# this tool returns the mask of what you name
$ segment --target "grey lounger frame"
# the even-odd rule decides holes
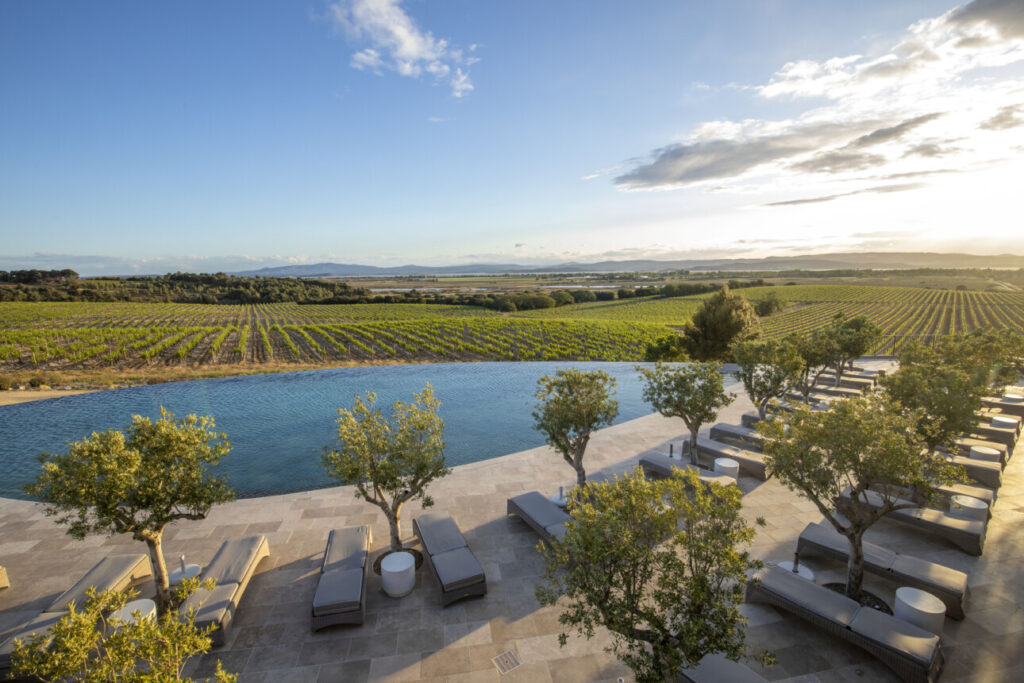
[[[86,599],[86,591],[93,586],[99,591],[107,590],[122,592],[141,584],[152,577],[151,563],[147,554],[109,556],[102,559],[73,586],[58,597],[40,614],[28,623],[16,629],[10,636],[0,644],[0,680],[6,680],[6,673],[10,667],[10,657],[15,639],[26,640],[36,633],[48,633],[50,628],[69,612],[69,603],[73,602],[78,606],[82,606]]]
[[[984,423],[980,423],[973,427],[971,436],[982,439],[996,442],[1005,446],[1009,455],[1012,455],[1014,449],[1019,435],[1016,427],[999,427]]]
[[[897,510],[886,515],[885,519],[907,524],[933,536],[945,539],[971,555],[980,556],[983,552],[987,525],[986,521],[969,520],[958,518],[936,509],[912,507]],[[865,491],[866,502],[873,510],[882,506],[882,498],[872,490]],[[852,490],[848,487],[841,494],[844,498],[848,498]],[[910,501],[899,501],[904,504]]]
[[[666,454],[655,452],[649,452],[640,457],[639,464],[646,477],[655,479],[671,477],[673,469],[691,470],[696,469],[699,477],[705,484],[717,483],[723,485],[737,485],[736,478],[709,470],[694,467],[689,461],[689,457],[669,458]]]
[[[902,680],[914,683],[931,683],[937,679],[945,661],[939,636],[906,622],[868,607],[863,607],[850,598],[813,583],[777,566],[770,566],[757,573],[746,589],[746,601],[765,603],[789,612],[827,633],[864,649],[894,671]]]
[[[741,426],[725,423],[719,423],[711,427],[709,435],[710,439],[718,442],[733,445],[740,448],[762,452],[766,439],[755,427]]]
[[[717,458],[730,458],[737,461],[741,473],[765,481],[769,478],[763,454],[754,450],[738,447],[703,437],[698,437],[697,444],[698,457],[710,464]]]
[[[214,645],[221,646],[225,641],[225,635],[240,601],[259,563],[270,554],[268,541],[264,535],[225,540],[201,576],[202,580],[213,579],[216,583],[212,591],[201,587],[182,604],[179,612],[184,615],[194,608],[196,626],[202,629],[213,624],[218,627],[209,635]]]
[[[332,530],[328,537],[311,611],[311,630],[316,631],[330,626],[342,624],[361,624],[365,622],[366,604],[366,583],[369,549],[372,542],[372,531],[367,525]],[[338,605],[340,591],[351,598],[344,604]]]
[[[921,589],[938,597],[946,606],[946,615],[953,619],[962,620],[965,615],[965,605],[969,595],[967,574],[949,567],[915,557],[894,552],[865,541],[863,546],[866,571],[901,585]],[[817,556],[845,562],[849,560],[849,544],[847,539],[832,528],[823,524],[809,523],[801,533],[797,545],[797,556]]]
[[[537,491],[532,491],[507,499],[507,515],[515,514],[532,528],[546,542],[550,544],[552,538],[560,539],[565,534],[565,523],[571,519],[568,514]]]
[[[682,680],[688,683],[764,683],[765,679],[739,662],[730,660],[720,653],[708,654],[694,667],[682,670],[681,675]]]
[[[983,406],[992,409],[997,409],[1008,414],[1024,418],[1024,403],[1006,401],[999,397],[984,397],[981,399]]]
[[[486,581],[483,569],[470,549],[457,525],[448,513],[426,513],[413,518],[413,529],[424,548],[432,571],[438,581],[441,591],[442,605],[446,606],[463,598],[486,595],[487,589]]]

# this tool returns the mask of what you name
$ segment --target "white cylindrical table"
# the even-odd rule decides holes
[[[415,557],[409,552],[397,552],[385,556],[381,563],[381,578],[383,591],[391,597],[402,597],[411,593],[415,584]]]
[[[1024,396],[1018,394],[1008,393],[1004,393],[1002,397],[1003,401],[1011,403],[1024,403]]]
[[[901,587],[896,590],[896,598],[893,611],[895,617],[920,627],[941,637],[945,618],[945,604],[932,594],[912,587]]]
[[[156,603],[150,599],[138,599],[126,603],[122,609],[112,612],[107,615],[107,619],[114,627],[118,624],[133,624],[137,622],[134,613],[139,613],[139,619],[151,619],[155,617],[156,613]]]
[[[731,458],[715,458],[714,471],[717,473],[724,474],[738,480],[739,470],[739,463],[735,460]]]
[[[951,497],[950,508],[950,514],[961,519],[965,519],[985,521],[988,517],[988,505],[985,501],[969,496],[961,494],[956,494]]]
[[[1014,417],[1002,416],[997,415],[992,417],[991,426],[1000,428],[1017,429],[1019,424],[1018,419]]]
[[[973,459],[987,461],[996,462],[1000,462],[1000,452],[996,449],[986,446],[971,446],[969,452],[969,457]]]
[[[200,564],[186,564],[184,570],[180,568],[170,572],[168,577],[169,585],[174,586],[178,585],[184,580],[198,576],[201,570]]]
[[[812,570],[801,564],[797,567],[797,571],[793,572],[793,561],[782,561],[776,565],[785,570],[796,574],[800,577],[810,581],[814,583],[815,576]]]

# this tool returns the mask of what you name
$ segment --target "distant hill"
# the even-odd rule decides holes
[[[395,277],[399,276],[492,275],[512,273],[641,272],[654,272],[675,270],[708,271],[767,271],[798,270],[950,268],[1024,268],[1024,256],[1012,254],[982,255],[940,253],[881,252],[877,253],[840,253],[736,259],[727,258],[660,261],[646,260],[606,261],[592,263],[571,262],[539,267],[514,264],[490,264],[484,263],[443,266],[406,265],[393,267],[380,267],[356,264],[323,263],[311,265],[293,265],[236,272],[235,275],[246,276],[313,278],[336,277]]]

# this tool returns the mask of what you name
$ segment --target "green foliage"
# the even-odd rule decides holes
[[[450,474],[444,459],[443,421],[437,413],[441,403],[434,396],[432,388],[428,383],[423,391],[415,395],[413,404],[397,401],[393,405],[389,419],[375,406],[376,394],[357,395],[352,409],[338,409],[338,442],[334,449],[325,449],[321,462],[329,476],[346,485],[355,485],[356,496],[380,507],[390,524],[392,550],[401,551],[400,518],[402,507],[411,500],[421,499],[424,508],[433,506],[433,501],[426,493],[426,488],[432,481]]]
[[[796,334],[787,336],[784,340],[795,349],[802,362],[802,366],[794,386],[803,396],[805,403],[809,403],[809,395],[820,376],[829,368],[837,353],[833,338],[823,330],[819,329],[806,334]]]
[[[915,416],[903,413],[885,396],[873,394],[834,403],[828,411],[812,411],[803,406],[786,416],[758,423],[758,430],[767,437],[764,449],[767,468],[788,487],[812,502],[836,530],[847,538],[851,547],[846,593],[855,599],[859,598],[863,576],[863,534],[877,521],[893,510],[919,507],[934,501],[937,496],[936,485],[949,484],[963,477],[963,468],[951,464],[943,457],[924,450],[922,440],[915,431]],[[881,498],[880,508],[874,510],[864,502],[869,490]],[[851,488],[849,498],[841,495],[847,487]]]
[[[735,486],[703,485],[695,471],[676,470],[671,478],[649,482],[638,467],[623,479],[588,485],[587,494],[569,502],[568,511],[572,518],[562,539],[552,541],[550,549],[540,546],[547,566],[535,593],[542,604],[564,606],[558,622],[580,635],[590,639],[598,627],[606,627],[614,637],[610,651],[633,670],[638,681],[675,680],[681,668],[695,665],[705,655],[719,651],[735,661],[744,653],[745,621],[738,609],[743,600],[746,572],[761,565],[738,547],[751,543],[755,533],[741,515],[741,492]],[[562,646],[567,642],[568,632],[559,635]]]
[[[41,453],[42,472],[35,482],[25,487],[26,493],[43,500],[45,514],[57,517],[57,522],[68,526],[67,533],[78,540],[91,533],[126,533],[147,544],[153,566],[159,607],[165,611],[170,601],[168,577],[161,547],[163,531],[167,525],[181,519],[196,520],[205,518],[213,505],[231,500],[234,496],[223,478],[211,476],[210,471],[231,448],[224,433],[215,433],[213,417],[190,415],[179,420],[161,407],[161,418],[155,421],[136,415],[124,431],[110,430],[70,443],[68,454]]]
[[[209,635],[215,625],[201,630],[196,627],[194,611],[182,617],[175,611],[170,611],[157,618],[144,618],[126,623],[109,620],[107,615],[124,607],[126,602],[138,596],[134,590],[127,593],[109,591],[98,593],[90,587],[84,606],[71,605],[69,612],[50,629],[49,635],[37,634],[27,641],[16,641],[11,656],[11,671],[14,676],[37,679],[43,682],[118,683],[152,683],[176,681],[190,682],[194,679],[182,677],[183,670],[190,657],[208,652],[211,646]],[[214,680],[218,683],[235,683],[237,675],[225,672],[218,661]]]
[[[746,393],[757,408],[760,418],[765,420],[767,407],[770,401],[783,397],[788,390],[798,382],[804,367],[804,362],[795,344],[791,340],[769,341],[753,341],[736,342],[731,349],[731,353],[739,368],[733,375],[743,383]]]
[[[694,358],[702,360],[728,360],[728,352],[731,344],[757,336],[759,330],[756,313],[748,300],[740,294],[734,293],[726,286],[705,300],[703,305],[695,314],[685,334],[690,355]]]
[[[643,399],[665,417],[680,417],[690,431],[689,450],[692,464],[697,465],[697,439],[701,426],[715,419],[719,409],[728,405],[735,396],[724,391],[720,363],[714,362],[697,362],[671,368],[659,362],[651,369],[637,366],[637,370],[644,376]]]
[[[610,424],[618,414],[619,406],[613,397],[616,380],[604,371],[581,371],[574,369],[559,369],[554,377],[546,376],[540,378],[535,396],[538,402],[533,413],[535,428],[544,433],[546,443],[553,447],[577,473],[577,482],[581,487],[587,479],[582,457],[592,432]]]
[[[868,353],[878,340],[880,333],[879,327],[863,315],[858,315],[851,318],[846,317],[845,313],[841,312],[836,314],[831,325],[825,328],[825,333],[832,339],[835,351],[829,366],[836,372],[835,386],[839,386],[845,366]]]
[[[972,430],[977,421],[977,411],[981,409],[981,397],[986,386],[978,382],[971,372],[987,377],[989,372],[979,368],[977,359],[969,355],[951,357],[913,341],[900,352],[900,369],[882,379],[882,385],[906,414],[914,418],[914,429],[931,451],[942,445],[952,449],[956,439]],[[961,344],[952,344],[952,348],[959,348]]]
[[[769,291],[765,296],[754,303],[754,310],[759,317],[768,317],[784,309],[785,303],[780,299],[775,291]]]
[[[644,355],[644,360],[648,362],[679,362],[689,360],[687,337],[676,334],[672,334],[661,338],[647,345]]]

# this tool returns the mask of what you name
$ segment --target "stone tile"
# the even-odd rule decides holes
[[[369,680],[392,683],[397,683],[403,681],[415,681],[420,679],[420,657],[418,653],[402,654],[376,658],[372,659],[369,671]]]
[[[470,660],[470,652],[468,647],[449,647],[423,656],[420,666],[421,675],[425,678],[450,675],[472,671]]]

